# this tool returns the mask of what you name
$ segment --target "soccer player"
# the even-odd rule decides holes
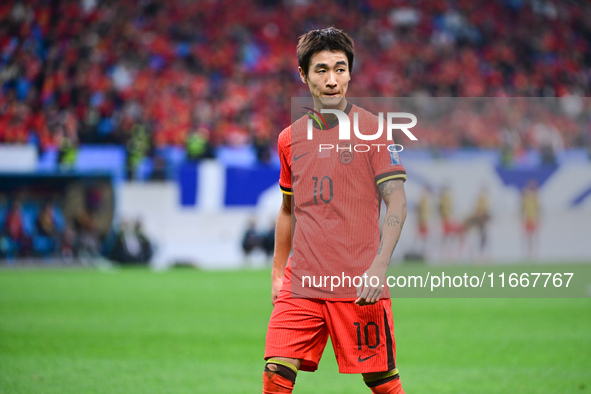
[[[463,241],[462,237],[463,227],[454,221],[452,215],[453,200],[451,191],[448,186],[444,186],[441,192],[438,208],[442,226],[441,251],[441,255],[448,259],[452,259],[461,253]],[[458,249],[457,253],[454,252],[454,246],[458,237],[460,237]]]
[[[484,259],[488,241],[488,223],[491,219],[491,217],[488,206],[488,196],[489,194],[486,187],[483,187],[480,192],[473,212],[466,221],[464,227],[466,232],[472,228],[476,230],[478,238],[477,257],[480,261]]]
[[[355,135],[348,141],[337,141],[339,131],[337,113],[324,113],[322,120],[314,124],[312,141],[305,138],[313,122],[305,115],[280,133],[278,146],[281,163],[280,187],[284,194],[276,225],[276,240],[272,272],[272,302],[274,307],[268,326],[265,351],[266,364],[263,375],[263,393],[292,393],[298,370],[315,371],[330,334],[340,373],[360,373],[372,393],[403,393],[395,360],[395,348],[391,302],[384,284],[387,269],[406,217],[406,199],[403,183],[407,176],[397,153],[384,147],[392,140],[381,139],[371,151],[355,150],[356,143],[365,143]],[[350,79],[354,56],[354,43],[347,34],[335,28],[310,31],[300,37],[297,48],[298,68],[302,82],[308,85],[314,102],[314,110],[309,114],[320,114],[323,109],[343,111],[352,125],[357,117],[359,129],[376,131],[378,124],[378,117],[348,102],[345,97]],[[323,274],[343,275],[343,285],[334,289],[329,282],[306,287],[306,277]],[[387,210],[380,241],[379,214],[382,198]],[[378,279],[356,283],[344,282],[354,276]],[[336,146],[341,149],[323,150],[319,146]]]
[[[521,203],[522,207],[522,219],[524,231],[526,236],[527,256],[529,260],[535,259],[536,255],[537,246],[540,211],[538,193],[538,186],[536,180],[531,179],[523,190]]]
[[[416,208],[417,219],[417,223],[418,235],[417,240],[419,243],[419,250],[423,260],[427,260],[429,227],[429,202],[430,192],[428,187],[425,187],[423,190]]]

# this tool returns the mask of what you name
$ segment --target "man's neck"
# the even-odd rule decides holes
[[[347,107],[348,103],[346,97],[340,100],[339,104],[336,108],[331,106],[324,106],[321,101],[314,97],[314,109],[320,113],[322,109],[334,109],[339,110],[344,112]],[[325,121],[329,124],[337,120],[337,116],[334,114],[323,114]]]

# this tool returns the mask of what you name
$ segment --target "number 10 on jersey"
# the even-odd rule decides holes
[[[319,182],[319,177],[312,177],[314,184],[314,203],[318,205],[318,199],[319,199],[326,204],[330,203],[333,198],[333,183],[332,179],[328,176],[324,176]],[[327,200],[325,197],[324,192],[325,185],[327,184],[329,192],[328,191],[329,196]],[[319,183],[321,185],[318,187]]]

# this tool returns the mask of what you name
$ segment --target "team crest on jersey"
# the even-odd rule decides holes
[[[390,151],[390,157],[391,165],[394,166],[401,165],[401,161],[397,151]],[[391,144],[390,146],[392,146]]]
[[[339,153],[339,159],[342,164],[348,164],[352,162],[353,160],[353,148],[351,143],[347,142],[341,142],[338,147]]]

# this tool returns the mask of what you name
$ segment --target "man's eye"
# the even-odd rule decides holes
[[[318,73],[323,73],[326,71],[324,70],[318,70]]]
[[[341,72],[345,72],[345,69],[339,69],[336,71]]]

